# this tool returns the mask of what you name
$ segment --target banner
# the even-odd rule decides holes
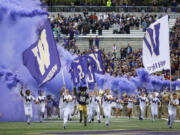
[[[95,64],[95,72],[100,74],[104,74],[103,69],[103,63],[101,53],[100,51],[96,51],[98,52],[90,53],[87,55],[90,57],[94,60]]]
[[[76,87],[80,82],[85,80],[90,85],[94,85],[96,82],[95,77],[95,73],[99,73],[103,74],[103,64],[102,60],[101,53],[100,51],[93,53],[90,53],[84,56],[80,56],[77,58],[72,62],[70,71],[73,82]]]
[[[96,63],[93,58],[86,56],[84,56],[85,60],[84,58],[85,61],[84,62],[82,60],[82,62],[83,67],[85,67],[85,68],[84,72],[85,70],[86,79],[89,85],[92,85],[96,83],[95,76],[95,71],[96,73],[95,67],[96,69]],[[85,63],[86,60],[86,64],[84,64],[83,63]]]
[[[77,58],[72,62],[70,71],[72,80],[73,80],[73,84],[76,86],[78,83],[79,85],[80,80],[84,78],[85,78],[85,73],[83,71],[80,61],[80,57]]]
[[[40,35],[38,40],[27,49],[23,52],[23,63],[27,68],[40,86],[42,85],[53,78],[60,70],[61,64],[60,66],[60,61],[58,53],[57,48],[53,35],[52,30],[50,25],[49,20],[46,20],[42,26],[42,30],[40,31]]]
[[[165,69],[170,69],[170,57],[169,40],[169,36],[168,19],[168,15],[166,15],[152,24],[150,26],[146,31],[143,42],[143,64],[145,68],[149,73],[153,73],[159,71],[161,71]]]

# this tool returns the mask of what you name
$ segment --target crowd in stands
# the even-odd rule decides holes
[[[69,36],[69,40],[72,41],[72,46],[78,39],[79,35],[95,34],[102,35],[102,31],[105,30],[109,30],[111,27],[113,30],[113,34],[130,34],[130,30],[133,29],[140,29],[141,26],[145,32],[146,28],[157,19],[161,17],[163,15],[158,16],[154,14],[155,15],[146,14],[142,13],[141,17],[137,17],[136,15],[126,14],[126,15],[118,13],[106,13],[102,15],[96,15],[96,13],[90,14],[90,16],[87,10],[85,10],[83,14],[84,15],[79,14],[75,14],[72,16],[66,17],[62,15],[58,14],[57,18],[53,15],[52,14],[51,20],[51,24],[53,29],[54,35],[57,40],[60,40],[60,36],[64,36],[62,35]]]
[[[54,16],[51,20],[53,30],[55,34],[56,39],[58,40],[58,35],[66,35],[64,39],[64,45],[71,53],[75,53],[81,55],[97,49],[101,49],[103,55],[104,67],[104,71],[113,75],[114,76],[121,76],[125,74],[128,76],[132,76],[136,75],[135,69],[143,67],[142,60],[142,49],[137,50],[133,50],[129,43],[126,48],[118,48],[114,44],[112,51],[105,55],[104,51],[103,46],[99,46],[100,40],[97,35],[94,40],[91,36],[89,39],[89,50],[84,50],[84,52],[80,51],[75,44],[78,39],[79,34],[88,34],[91,28],[93,34],[97,29],[101,28],[101,32],[98,33],[101,35],[102,29],[108,29],[113,26],[115,34],[119,32],[116,28],[117,23],[120,23],[117,27],[121,26],[119,30],[122,30],[121,23],[125,24],[124,28],[125,33],[129,33],[130,27],[139,27],[142,23],[145,32],[146,28],[158,18],[162,17],[160,16],[158,17],[155,15],[144,14],[139,18],[135,16],[131,16],[130,14],[125,15],[121,14],[117,14],[114,17],[113,14],[106,14],[102,16],[98,17],[94,14],[88,16],[88,13],[84,13],[84,16],[79,15],[75,15],[67,18],[63,16],[59,15],[56,19]],[[170,35],[171,60],[171,65],[172,79],[176,80],[178,78],[180,69],[180,18],[177,18],[175,25],[171,30]],[[159,74],[163,74],[166,79],[170,79],[170,73],[166,71],[162,73],[156,73]],[[116,53],[120,53],[120,58],[116,57]],[[128,30],[125,25],[129,25]],[[66,36],[69,35],[69,37]]]
[[[88,10],[85,9],[83,14],[75,14],[72,16],[66,17],[62,15],[58,14],[58,17],[52,16],[51,19],[51,25],[53,30],[54,36],[58,43],[63,38],[63,46],[67,49],[73,54],[83,55],[90,52],[96,51],[97,49],[101,50],[102,54],[104,69],[104,73],[109,73],[114,77],[118,76],[122,76],[126,75],[128,77],[132,76],[136,76],[136,69],[142,67],[143,67],[142,60],[142,49],[134,50],[129,43],[126,47],[118,48],[115,43],[112,47],[112,51],[106,54],[101,43],[101,41],[97,35],[95,38],[89,37],[89,49],[79,50],[75,42],[79,40],[79,35],[96,34],[100,36],[103,34],[102,31],[105,30],[113,29],[113,34],[129,34],[131,29],[138,29],[142,28],[145,32],[147,27],[157,19],[161,17],[161,16],[146,14],[142,14],[140,18],[135,15],[127,14],[126,15],[122,13],[117,14],[113,13],[106,13],[103,15],[98,16],[96,13],[88,13]],[[170,76],[170,72],[166,71],[155,73],[157,75],[163,75],[164,78],[168,80],[177,80],[180,76],[180,18],[177,18],[175,25],[170,31],[170,41],[171,63],[171,72],[172,76]],[[47,117],[52,119],[52,116],[59,116],[59,108],[58,110],[59,99],[50,95],[47,95],[47,103],[46,107],[47,111]],[[153,5],[155,9],[156,4],[157,6],[156,0],[153,0]],[[174,1],[174,6],[177,5],[175,0],[172,1],[172,5]],[[143,1],[139,0],[140,4]],[[112,7],[113,5],[113,0],[112,1]]]
[[[95,1],[91,0],[42,0],[40,1],[45,2],[49,5],[59,5],[76,6],[107,6],[107,2],[110,1],[112,7],[113,6],[163,6],[161,5],[166,6],[177,6],[178,2],[177,0],[93,0]]]
[[[114,76],[121,76],[126,75],[130,77],[131,76],[135,76],[136,74],[135,69],[142,67],[143,67],[142,60],[142,49],[134,50],[132,48],[128,43],[127,47],[121,48],[118,50],[115,44],[114,46],[113,44],[112,51],[107,54],[106,55],[102,49],[104,62],[105,72],[112,74]],[[179,78],[180,74],[180,18],[177,18],[175,25],[172,29],[170,33],[170,45],[171,71],[172,76],[170,76],[170,74],[169,70],[167,71],[166,71],[155,73],[157,75],[163,75],[164,78],[170,80],[176,80]],[[116,53],[120,53],[120,58],[118,58],[116,57]]]
[[[101,50],[102,54],[103,61],[104,67],[104,71],[105,73],[109,73],[114,77],[118,76],[122,76],[126,75],[128,77],[132,76],[136,76],[136,71],[134,71],[138,68],[143,67],[142,60],[142,49],[134,50],[132,48],[130,44],[129,44],[125,47],[118,48],[115,44],[112,47],[112,51],[106,54],[103,48],[104,47],[100,45],[100,40],[97,35],[94,39],[90,36],[89,43],[89,49],[81,50],[81,51],[76,47],[72,47],[75,46],[75,41],[79,39],[76,37],[76,33],[75,31],[73,35],[71,30],[78,30],[78,28],[73,25],[78,26],[78,24],[73,24],[72,22],[70,23],[66,26],[70,28],[70,36],[64,38],[64,47],[68,49],[72,54],[83,55],[84,55],[90,52],[96,51],[97,49]],[[179,79],[180,71],[180,18],[177,18],[176,21],[175,25],[170,31],[170,44],[171,66],[171,72],[172,76],[170,76],[170,72],[168,70],[166,71],[159,72],[155,73],[156,75],[163,76],[165,79],[170,80],[175,80]],[[58,109],[58,105],[59,101],[58,98],[54,98],[49,95],[47,97],[47,103],[46,107],[47,111],[47,116],[48,118],[52,118],[52,116],[59,116]],[[66,28],[67,27],[61,24],[63,24],[67,23],[67,17],[65,20],[56,18],[55,18],[51,20],[53,29],[53,31],[58,33],[58,32],[62,33],[61,28],[62,27]],[[148,17],[148,13],[147,15],[142,15],[140,19],[140,23],[141,25],[141,20],[145,20],[150,18],[152,17]],[[158,18],[155,15],[154,18]],[[117,53],[121,54],[117,56]],[[150,23],[154,21],[153,19]],[[76,14],[75,17],[77,17]],[[58,17],[61,18],[61,16]]]

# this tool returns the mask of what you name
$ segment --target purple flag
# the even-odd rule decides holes
[[[72,63],[71,65],[71,69],[70,71],[73,82],[76,87],[77,85],[78,84],[83,80],[87,81],[89,85],[94,85],[96,82],[95,77],[95,73],[99,73],[103,74],[103,64],[101,56],[101,52],[99,50],[98,52],[92,53],[90,53],[84,56],[80,56],[75,59]]]
[[[53,78],[60,70],[61,65],[57,49],[56,43],[54,39],[53,33],[50,25],[49,20],[46,20],[42,26],[41,28],[39,39],[23,52],[23,64],[27,67],[31,74],[35,79],[39,85],[40,86],[42,85]]]
[[[91,58],[94,62],[92,63],[95,63],[95,68],[94,66],[95,70],[94,72],[101,74],[104,74],[103,69],[103,63],[101,53],[100,51],[96,51],[98,52],[91,53],[90,52],[87,56]]]

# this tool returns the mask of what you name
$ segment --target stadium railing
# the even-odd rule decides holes
[[[176,12],[180,13],[180,7],[171,7],[155,6],[113,6],[109,7],[105,6],[56,6],[52,5],[54,6],[43,6],[44,9],[45,7],[48,12],[83,12],[86,8],[88,11],[89,12]]]

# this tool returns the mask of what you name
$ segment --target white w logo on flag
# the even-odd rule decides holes
[[[143,46],[143,54],[142,61],[143,59],[143,64],[145,68],[150,74],[153,73],[167,69],[170,69],[170,57],[169,40],[169,36],[168,19],[168,15],[165,16],[157,20],[155,21],[157,22],[152,23],[148,29],[147,29],[145,37],[144,35]]]
[[[39,69],[42,75],[44,75],[45,71],[45,67],[48,68],[50,64],[50,59],[49,48],[46,37],[46,31],[45,29],[41,32],[41,36],[39,41],[38,42],[38,46],[32,49],[33,54],[36,56],[38,64],[39,64]]]
[[[148,28],[146,33],[144,37],[144,41],[152,57],[152,55],[153,51],[155,55],[158,56],[159,54],[159,37],[160,23],[159,23],[155,25],[154,26],[153,30],[152,28]],[[149,35],[148,39],[149,38],[150,38],[150,42],[148,42],[147,37]],[[154,31],[155,33],[155,41],[154,38]]]

